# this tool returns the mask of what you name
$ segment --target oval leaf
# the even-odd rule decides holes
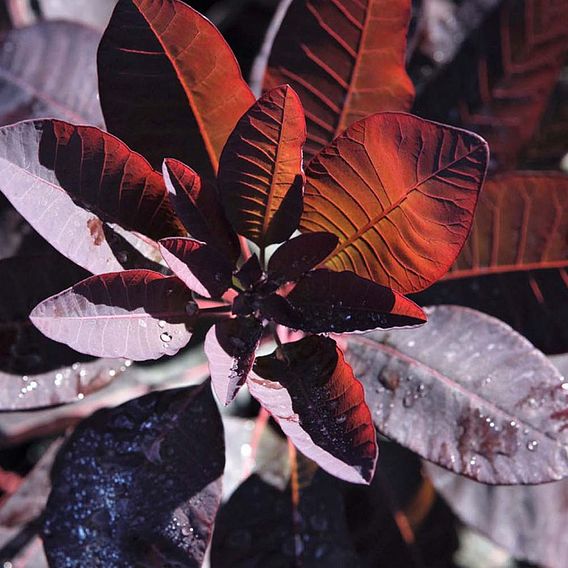
[[[120,0],[101,42],[98,54],[99,84],[102,108],[108,129],[146,157],[155,168],[160,168],[164,157],[176,158],[188,164],[202,176],[210,178],[216,173],[222,148],[238,120],[254,101],[254,96],[242,78],[238,65],[228,45],[214,26],[197,12],[179,0]]]
[[[400,113],[380,113],[356,123],[311,161],[306,173],[307,179],[301,229],[311,232],[325,230],[339,236],[340,243],[328,260],[329,266],[337,270],[349,270],[405,294],[424,289],[444,275],[454,262],[469,233],[488,158],[487,144],[476,135]]]
[[[183,234],[181,228],[168,202],[162,176],[151,168],[144,158],[133,152],[116,138],[94,127],[75,126],[58,120],[27,121],[0,129],[0,189],[32,226],[60,252],[78,264],[95,273],[121,270],[121,266],[110,248],[102,221],[114,222],[153,238]]]
[[[306,136],[305,120],[299,98],[289,86],[283,86],[268,92],[256,102],[240,120],[229,138],[221,156],[218,181],[221,199],[230,222],[236,231],[262,247],[284,241],[297,229],[302,210],[302,199],[304,180],[302,165],[302,149]]]
[[[201,566],[221,497],[221,478],[224,466],[224,450],[222,422],[209,388],[209,382],[200,386],[154,393],[130,401],[114,409],[101,410],[83,422],[72,435],[57,458],[52,474],[53,486],[46,508],[43,539],[50,566],[69,566]]]
[[[409,110],[413,102],[414,89],[405,69],[406,37],[410,15],[410,0],[363,0],[356,3],[350,0],[316,1],[294,0],[289,8],[274,41],[264,82],[264,89],[270,89],[280,84],[289,83],[296,89],[305,108],[308,130],[305,154],[310,158],[354,122],[376,112],[392,110]]]
[[[417,330],[372,333],[365,336],[353,336],[348,339],[347,359],[365,386],[368,401],[378,430],[427,459],[456,472],[485,483],[498,484],[542,483],[562,478],[568,474],[568,418],[566,412],[568,395],[559,372],[526,340],[500,321],[470,309],[451,306],[442,306],[428,309],[429,324]]]
[[[41,303],[31,312],[30,319],[39,330],[52,339],[62,342],[83,353],[105,357],[123,357],[134,360],[156,359],[164,355],[173,355],[186,345],[191,337],[190,316],[196,311],[191,292],[180,280],[147,270],[133,270],[91,277]]]
[[[370,412],[365,402],[363,388],[344,359],[343,355],[333,340],[319,336],[310,336],[297,342],[285,344],[272,355],[257,358],[254,370],[247,382],[250,392],[273,417],[299,450],[331,474],[354,483],[369,483],[373,476],[377,457],[376,436]]]

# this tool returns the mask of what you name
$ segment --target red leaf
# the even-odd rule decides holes
[[[304,179],[302,164],[302,149],[306,136],[304,116],[300,101],[294,91],[288,86],[282,86],[267,93],[254,104],[240,120],[229,138],[221,156],[218,181],[221,199],[230,222],[238,233],[247,237],[261,247],[286,240],[297,229],[302,210],[302,198]]]
[[[240,254],[240,247],[237,235],[233,231],[225,216],[222,206],[218,199],[216,187],[210,182],[203,182],[193,170],[179,161],[171,159],[166,159],[163,164],[162,169],[167,189],[172,200],[178,217],[184,224],[191,237],[212,246],[225,254],[231,261],[236,262]]]
[[[216,173],[222,148],[238,120],[254,101],[254,97],[242,78],[237,62],[222,36],[210,22],[183,2],[176,0],[120,0],[100,44],[98,58],[100,93],[107,128],[149,159],[153,166],[159,168],[164,157],[175,157],[188,164],[202,176],[210,178]]]
[[[354,483],[369,483],[373,476],[377,455],[376,436],[370,412],[364,400],[363,387],[357,380],[334,341],[328,338],[317,336],[310,336],[297,342],[285,344],[272,355],[258,358],[248,384],[251,393],[273,416],[284,432],[302,452],[331,474]]]
[[[232,264],[215,249],[204,243],[187,238],[162,239],[159,243],[161,252],[166,262],[173,272],[179,278],[192,290],[205,297],[221,297],[231,284],[232,278]]]
[[[333,251],[337,245],[339,239],[330,233],[320,232],[318,233],[306,233],[290,240],[279,247],[270,258],[268,265],[268,275],[270,280],[278,285],[294,281],[325,260]]]
[[[302,278],[286,298],[290,306],[288,310],[282,302],[272,304],[269,298],[263,305],[263,314],[288,327],[313,333],[362,331],[377,328],[420,325],[426,321],[426,317],[421,309],[410,300],[390,289],[361,278],[350,272],[335,272],[324,269],[312,271]]]
[[[253,318],[238,317],[236,318],[223,320],[210,329],[205,339],[204,350],[208,359],[213,386],[217,396],[224,405],[228,405],[234,398],[240,388],[246,380],[252,368],[255,358],[255,352],[258,346],[263,330],[262,324]]]
[[[173,355],[186,345],[191,337],[189,316],[196,310],[190,291],[179,279],[144,270],[133,270],[119,273],[106,274],[89,278],[39,304],[31,313],[30,318],[39,330],[52,339],[65,343],[78,351],[92,355],[107,357],[123,357],[135,360],[155,359],[165,355]]]
[[[349,270],[405,294],[424,289],[443,276],[454,262],[468,235],[487,164],[488,150],[484,141],[476,135],[400,113],[380,113],[356,123],[311,161],[306,174],[305,204],[301,227],[305,231],[327,231],[339,236],[340,244],[328,259],[328,265],[335,270]]]
[[[324,0],[295,0],[289,8],[274,41],[263,88],[270,89],[280,84],[289,83],[296,89],[305,108],[308,130],[305,154],[309,159],[355,121],[377,112],[391,110],[409,110],[413,102],[414,89],[405,69],[406,37],[410,15],[410,0],[335,0],[331,2]]]
[[[133,152],[116,138],[94,127],[75,126],[56,120],[24,122],[0,129],[0,189],[32,226],[60,252],[78,264],[95,273],[122,269],[107,241],[102,221],[116,223],[154,239],[183,233],[168,202],[162,176],[151,168],[144,158]]]

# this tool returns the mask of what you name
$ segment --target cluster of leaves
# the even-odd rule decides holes
[[[228,405],[244,383],[297,449],[330,473],[350,482],[371,483],[377,457],[376,430],[455,473],[491,484],[543,483],[568,475],[566,427],[567,390],[560,374],[533,346],[501,322],[472,310],[448,306],[423,310],[406,295],[421,292],[417,300],[452,298],[452,282],[478,287],[479,278],[527,274],[539,305],[546,303],[532,270],[565,271],[567,178],[559,173],[492,173],[478,200],[489,155],[484,140],[474,133],[411,116],[415,90],[404,68],[411,2],[372,0],[360,2],[288,0],[257,66],[265,67],[261,97],[256,101],[224,39],[210,22],[180,0],[119,0],[97,50],[101,116],[96,105],[79,107],[67,97],[34,109],[37,117],[68,107],[92,126],[78,126],[56,119],[31,120],[0,129],[0,190],[52,248],[42,261],[16,258],[1,262],[15,282],[2,285],[15,297],[6,309],[8,353],[2,354],[0,379],[14,385],[3,408],[23,408],[69,401],[105,384],[130,363],[179,353],[204,318],[216,319],[204,342],[213,388],[221,402]],[[75,431],[56,462],[43,532],[51,566],[106,564],[198,565],[202,561],[220,501],[224,453],[221,421],[207,382],[202,386],[149,395],[92,416]],[[519,159],[536,127],[560,69],[567,42],[554,26],[556,5],[541,7],[536,19],[532,2],[521,16],[506,1],[499,9],[502,65],[488,73],[489,52],[467,55],[479,65],[478,83],[450,89],[443,106],[428,92],[440,93],[439,80],[464,66],[462,51],[421,90],[414,109],[420,114],[455,123],[454,106],[462,111],[458,125],[480,130],[496,149],[492,169],[510,169]],[[90,32],[60,22],[12,32],[12,42],[30,45],[24,34],[53,46],[52,37]],[[56,272],[46,288],[27,297],[15,288],[31,265],[40,275]],[[291,487],[297,534],[292,539],[292,554],[318,559],[318,549],[303,550],[300,494]],[[231,537],[220,524],[213,563],[230,565]],[[337,543],[329,554],[352,563],[361,552]],[[520,20],[527,50],[510,62],[520,34],[506,34]],[[37,301],[57,292],[32,310],[31,321],[46,336],[66,345],[62,349],[22,321]],[[30,104],[26,93],[4,122],[20,118]],[[346,513],[331,491],[324,516]],[[267,495],[252,477],[241,494]],[[524,331],[532,325],[515,307],[516,327]],[[79,52],[68,55],[71,67],[86,66]],[[37,344],[40,361],[30,364],[29,343]],[[274,342],[275,352],[256,358],[255,351]],[[539,85],[537,97],[523,94],[533,84]],[[337,335],[386,328],[366,335]],[[60,254],[93,274],[88,277]],[[93,54],[98,40],[88,37]]]

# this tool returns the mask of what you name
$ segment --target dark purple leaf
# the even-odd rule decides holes
[[[101,35],[90,28],[69,21],[40,22],[30,27],[10,30],[0,39],[0,124],[5,125],[32,118],[54,117],[81,124],[90,124],[102,127],[104,123],[98,97],[96,65],[96,50]]]
[[[258,283],[263,276],[263,271],[258,258],[256,254],[253,254],[240,268],[235,274],[235,277],[243,284],[245,288],[249,288]]]
[[[205,297],[220,297],[230,287],[232,280],[232,264],[216,249],[204,243],[188,238],[170,238],[163,239],[159,242],[162,255],[169,266],[177,277],[181,279],[190,289]]]
[[[369,483],[373,476],[377,454],[376,436],[371,415],[365,402],[363,388],[344,359],[343,355],[333,340],[319,336],[310,336],[299,341],[283,345],[273,355],[257,358],[253,373],[248,380],[249,391],[271,414],[299,450],[331,474],[354,483]]]
[[[207,382],[200,386],[154,393],[130,401],[114,409],[99,411],[80,425],[59,454],[52,474],[53,488],[46,508],[44,530],[44,544],[50,565],[79,567],[96,566],[173,566],[196,567],[201,566],[221,497],[221,478],[224,467],[224,448],[222,422]]]
[[[165,182],[177,214],[191,236],[216,248],[227,256],[231,261],[236,262],[240,254],[240,245],[237,237],[226,218],[217,194],[216,186],[210,181],[203,182],[193,170],[179,161],[171,159],[165,159],[162,169]]]
[[[207,334],[204,345],[205,353],[208,359],[213,386],[217,396],[224,405],[228,405],[234,398],[240,388],[246,380],[252,368],[255,358],[255,352],[261,338],[263,328],[261,323],[253,318],[238,317],[236,318],[223,320],[213,326]]]
[[[304,274],[324,261],[333,251],[338,243],[338,238],[334,234],[323,232],[315,232],[301,235],[290,240],[279,247],[270,258],[268,265],[268,275],[270,280],[280,285],[286,282],[295,281]]]
[[[191,292],[179,279],[144,270],[134,270],[91,277],[39,304],[30,315],[30,319],[39,330],[50,338],[64,343],[81,352],[96,356],[111,357],[123,357],[135,360],[155,359],[165,355],[173,355],[186,345],[191,337],[191,322],[196,309]]]
[[[568,474],[568,392],[558,371],[527,341],[502,322],[473,310],[452,306],[442,306],[428,309],[429,324],[420,329],[380,332],[348,338],[346,357],[365,386],[367,399],[378,430],[425,458],[446,468],[483,482],[493,484],[542,483],[559,479]]]
[[[351,272],[335,272],[324,268],[310,272],[302,278],[286,298],[290,306],[279,300],[277,305],[274,299],[268,300],[263,307],[263,313],[285,326],[313,333],[332,332],[336,333],[422,324],[426,321],[426,317],[420,308],[401,294],[390,289],[360,277]]]

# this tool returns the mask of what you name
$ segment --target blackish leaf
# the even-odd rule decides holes
[[[180,279],[145,270],[132,270],[91,277],[39,304],[30,315],[30,319],[41,332],[52,339],[62,342],[83,353],[106,357],[123,357],[135,360],[156,359],[164,355],[173,355],[186,345],[191,337],[192,317],[197,310],[191,292]]]
[[[160,249],[165,260],[176,276],[182,280],[190,289],[205,297],[221,297],[231,284],[232,278],[232,264],[215,249],[207,244],[188,238],[171,238],[159,240]]]
[[[558,372],[530,343],[498,320],[469,309],[452,306],[440,306],[428,310],[429,324],[416,330],[380,332],[349,338],[345,356],[365,386],[366,394],[378,430],[427,459],[455,472],[489,484],[529,484],[548,482],[565,477],[568,471],[568,435],[566,410],[568,393]]]
[[[253,254],[239,269],[235,274],[235,277],[247,288],[248,288],[258,283],[263,276],[263,271],[258,258],[256,254]]]
[[[310,336],[297,342],[285,344],[272,355],[257,358],[253,373],[247,381],[251,394],[269,411],[285,433],[301,452],[331,474],[354,483],[369,483],[373,476],[377,455],[376,437],[371,415],[365,402],[363,388],[344,359],[343,355],[333,340],[319,336]]]
[[[304,174],[302,166],[302,149],[306,135],[305,119],[299,98],[288,85],[270,90],[254,104],[239,121],[224,147],[220,160],[218,181],[220,196],[228,218],[236,231],[262,247],[284,241],[297,229],[302,211],[302,200],[304,181]]]
[[[219,413],[207,382],[200,386],[154,393],[130,401],[114,409],[99,411],[82,423],[73,434],[59,455],[52,474],[53,486],[45,514],[44,543],[50,565],[83,568],[89,566],[171,566],[196,567],[201,566],[221,496],[221,478],[224,466],[223,430]]]

